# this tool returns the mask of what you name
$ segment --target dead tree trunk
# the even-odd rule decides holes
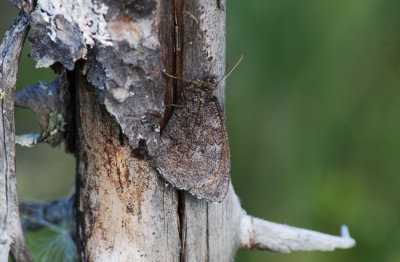
[[[62,133],[65,137],[68,149],[76,154],[77,166],[76,193],[77,237],[80,261],[233,261],[237,248],[266,249],[281,252],[289,252],[293,250],[328,250],[351,247],[354,243],[344,229],[342,238],[277,224],[251,217],[241,207],[231,184],[225,199],[220,203],[211,203],[196,198],[184,191],[177,190],[160,177],[152,166],[152,157],[158,149],[161,129],[167,124],[172,110],[170,105],[177,103],[182,90],[181,82],[163,76],[163,71],[187,80],[204,80],[211,76],[219,78],[225,73],[225,0],[204,1],[168,0],[138,1],[60,1],[38,0],[36,9],[29,15],[33,31],[31,35],[32,58],[36,60],[38,68],[51,66],[62,74],[61,81],[54,81],[51,85],[59,84],[60,99],[51,108],[36,107],[31,104],[43,104],[43,95],[52,100],[54,92],[43,94],[38,91],[28,99],[28,93],[44,87],[27,89],[19,95],[16,103],[34,110],[41,120],[42,133],[39,140],[53,144],[58,143]],[[224,82],[220,82],[216,93],[220,106],[224,109]],[[63,121],[53,117],[63,115]]]
[[[81,256],[90,261],[116,260],[121,261],[232,261],[241,241],[235,228],[240,228],[240,210],[234,208],[235,195],[231,192],[222,204],[210,204],[203,200],[199,200],[184,192],[180,192],[169,186],[157,174],[139,152],[132,149],[119,126],[103,107],[98,104],[94,88],[81,78],[76,80],[77,96],[78,141],[77,145],[78,185],[80,214],[78,222],[81,247]],[[225,67],[225,11],[214,2],[188,1],[163,1],[154,6],[152,27],[158,28],[152,37],[160,39],[160,50],[166,71],[181,76],[186,79],[203,79],[209,75],[223,76]],[[136,70],[142,70],[145,75],[160,77],[152,70],[161,58],[155,56],[141,64],[135,65]],[[122,27],[129,23],[133,26],[139,25],[126,18],[118,22]],[[224,86],[220,85],[218,97],[223,106],[224,96]],[[139,31],[145,32],[151,28],[138,28]],[[151,90],[152,81],[144,88]],[[165,90],[160,90],[159,97],[163,97]],[[170,93],[174,92],[173,86],[169,86]],[[78,76],[82,74],[77,67]],[[144,5],[143,9],[150,8]]]

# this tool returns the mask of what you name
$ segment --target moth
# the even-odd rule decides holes
[[[215,93],[217,87],[220,82],[225,80],[235,69],[241,61],[243,56],[229,73],[218,81],[211,80],[205,81],[189,81],[167,74],[166,76],[182,80],[187,84],[183,87],[182,103],[174,109],[173,113],[162,134],[160,140],[160,146],[154,158],[154,166],[164,179],[178,189],[185,190],[198,198],[213,202],[219,202],[223,201],[228,191],[230,182],[230,154],[228,138],[223,114],[219,103]]]

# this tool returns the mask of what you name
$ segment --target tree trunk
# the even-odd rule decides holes
[[[176,192],[173,188],[165,186],[165,182],[160,179],[146,160],[141,158],[139,153],[132,149],[117,123],[102,106],[98,104],[94,90],[89,84],[79,81],[77,100],[79,104],[77,114],[78,131],[77,142],[78,147],[77,162],[78,175],[77,180],[77,185],[79,212],[78,216],[80,255],[84,261],[178,261],[179,246],[179,238],[177,214],[177,197]]]
[[[81,68],[77,68],[76,72],[78,134],[77,139],[77,164],[78,170],[77,189],[79,201],[79,214],[78,218],[81,256],[86,261],[232,261],[240,239],[232,235],[237,233],[232,227],[239,227],[240,217],[232,205],[232,201],[238,201],[232,191],[222,204],[211,204],[193,197],[185,192],[176,190],[166,184],[149,165],[149,161],[136,150],[132,150],[127,139],[118,125],[103,106],[99,105],[96,98],[95,89],[82,78]],[[217,6],[217,1],[176,1],[175,5],[162,0],[157,8],[159,33],[161,41],[161,51],[166,70],[187,79],[204,79],[212,75],[219,77],[223,76],[225,67],[225,11]],[[224,84],[219,84],[218,99],[224,106]],[[156,77],[151,71],[144,73]],[[140,66],[145,71],[147,66]],[[155,61],[146,61],[150,64]]]
[[[219,204],[213,204],[197,199],[185,192],[179,192],[167,184],[150,166],[148,161],[140,156],[140,152],[132,149],[117,123],[96,100],[93,89],[88,84],[78,85],[78,94],[79,108],[77,114],[79,152],[77,156],[77,164],[78,170],[77,187],[79,206],[78,224],[79,228],[80,255],[84,261],[233,261],[234,255],[241,242],[239,235],[240,221],[243,214],[236,196],[231,188],[225,200]]]

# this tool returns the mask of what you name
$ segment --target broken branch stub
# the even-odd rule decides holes
[[[54,81],[49,83],[40,81],[31,86],[25,87],[15,95],[15,105],[19,107],[28,109],[34,112],[38,119],[41,131],[40,136],[31,142],[45,142],[53,146],[60,144],[64,139],[65,124],[60,95],[60,77],[57,77]],[[17,141],[17,143],[23,146],[29,146],[29,143],[21,144],[23,143]],[[25,136],[19,136],[19,139],[23,138]],[[28,137],[33,139],[36,137],[30,136]]]
[[[283,253],[289,253],[292,251],[309,251],[313,250],[326,251],[331,251],[338,248],[352,248],[355,244],[355,240],[350,237],[347,227],[343,225],[341,229],[341,236],[334,236],[314,231],[276,223],[253,217],[242,212],[241,225],[241,233],[242,241],[241,245],[243,248],[259,250],[268,250]]]

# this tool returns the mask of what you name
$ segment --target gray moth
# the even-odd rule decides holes
[[[164,129],[161,137],[159,149],[155,156],[154,161],[155,167],[164,179],[180,190],[186,190],[198,198],[213,202],[222,202],[228,191],[230,179],[230,155],[228,137],[225,125],[225,121],[218,101],[215,95],[215,89],[219,81],[217,83],[202,81],[192,81],[183,89],[183,103],[174,109],[172,116]]]

